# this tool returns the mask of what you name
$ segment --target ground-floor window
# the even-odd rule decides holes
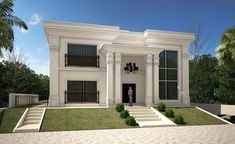
[[[161,100],[165,100],[163,99],[170,100],[176,100],[178,97],[178,88],[177,90],[178,84],[178,66],[177,55],[177,51],[166,51],[166,50],[160,53],[160,57],[159,76],[159,95]]]
[[[97,82],[95,81],[67,81],[67,91],[65,93],[65,102],[71,103],[76,102],[98,102],[99,92],[97,90]]]

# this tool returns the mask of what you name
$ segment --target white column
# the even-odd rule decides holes
[[[182,79],[182,102],[183,106],[190,106],[189,88],[189,62],[188,49],[188,45],[183,45],[182,48],[182,77],[181,75]]]
[[[147,55],[146,60],[146,91],[145,102],[146,106],[152,106],[153,102],[153,94],[152,96],[153,92],[152,94],[153,90],[152,92],[153,88],[153,84],[151,83],[153,83],[152,79],[153,81],[152,70],[153,72],[152,61],[152,55]]]
[[[158,103],[159,101],[159,54],[155,54],[154,57],[154,104]]]
[[[115,103],[120,103],[121,101],[121,55],[120,53],[116,53],[115,56]]]
[[[60,105],[59,88],[59,68],[58,70],[59,64],[59,37],[57,36],[49,36],[49,40],[50,56],[50,91],[49,102],[49,106],[58,106]]]
[[[107,53],[106,56],[107,72],[107,93],[106,102],[107,106],[112,105],[114,100],[113,97],[113,77],[114,79],[113,74],[113,53]]]

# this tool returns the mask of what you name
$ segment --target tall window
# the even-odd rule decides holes
[[[98,67],[99,65],[99,57],[97,55],[97,47],[93,45],[89,45],[73,44],[68,44],[68,52],[65,56],[65,65],[68,66],[91,66]]]
[[[178,97],[178,89],[177,91],[178,84],[177,75],[178,71],[177,70],[178,66],[177,57],[177,51],[164,51],[160,53],[160,57],[159,76],[159,93],[160,99],[165,100],[163,99],[170,100],[176,100]]]
[[[98,94],[97,89],[97,82],[95,81],[68,81],[67,84],[67,102],[97,102],[97,98]]]

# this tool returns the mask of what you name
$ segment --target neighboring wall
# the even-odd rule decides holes
[[[224,115],[222,114],[229,115],[235,115],[235,105],[231,105],[217,104],[207,104],[195,103],[191,103],[191,106],[196,106],[201,108],[212,113],[216,115]]]

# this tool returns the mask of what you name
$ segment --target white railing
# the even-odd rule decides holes
[[[23,105],[34,104],[39,102],[39,95],[37,94],[25,94],[13,93],[9,93],[9,107],[14,107]]]

